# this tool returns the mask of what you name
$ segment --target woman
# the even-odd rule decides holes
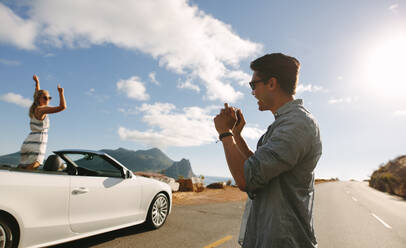
[[[48,137],[49,119],[48,114],[58,113],[66,109],[66,104],[64,94],[64,89],[58,85],[58,89],[60,101],[59,107],[49,107],[48,104],[51,99],[47,90],[41,90],[38,77],[34,74],[33,79],[36,84],[34,96],[34,101],[29,111],[31,132],[25,140],[21,148],[21,158],[19,167],[27,169],[36,169],[43,163],[45,154]]]

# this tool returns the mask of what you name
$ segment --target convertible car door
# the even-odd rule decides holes
[[[143,215],[140,210],[140,204],[141,184],[136,180],[131,178],[127,179],[120,177],[98,175],[88,176],[75,175],[71,176],[70,197],[69,220],[72,231],[78,233],[83,233],[142,221],[141,219]]]

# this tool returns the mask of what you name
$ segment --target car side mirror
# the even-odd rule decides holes
[[[132,178],[132,175],[130,171],[128,169],[126,172],[126,178]]]

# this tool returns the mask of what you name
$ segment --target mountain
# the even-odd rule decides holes
[[[160,150],[156,148],[154,148],[147,150],[141,150],[135,151],[122,148],[114,150],[105,149],[100,151],[104,152],[108,154],[124,165],[129,169],[133,171],[140,171],[157,172],[169,168],[175,162],[172,160]]]
[[[1,156],[0,157],[0,164],[7,165],[12,165],[17,166],[19,164],[20,160],[20,152],[16,152],[16,153],[9,154]]]
[[[403,155],[396,158],[381,166],[378,170],[374,171],[369,182],[370,186],[381,191],[386,192],[400,196],[406,199],[406,155]]]
[[[174,162],[172,166],[160,172],[163,174],[169,177],[171,177],[177,179],[180,177],[186,178],[190,178],[194,176],[195,176],[192,170],[190,162],[186,159],[182,159],[182,160],[178,162]]]
[[[173,161],[165,154],[157,148],[153,148],[148,150],[141,150],[135,151],[122,148],[115,149],[117,150],[107,149],[99,150],[108,154],[124,165],[130,170],[140,172],[157,172],[176,179],[180,176],[187,178],[194,176],[189,160],[183,159],[180,161]],[[13,165],[15,166],[19,164],[20,156],[20,152],[0,156],[0,165]]]

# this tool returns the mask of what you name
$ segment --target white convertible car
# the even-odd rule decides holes
[[[146,222],[153,229],[161,227],[164,223],[171,210],[172,198],[171,188],[166,184],[153,179],[137,176],[109,155],[100,152],[83,150],[64,150],[55,152],[45,162],[42,170],[28,171],[21,169],[0,166],[0,248],[31,247],[44,247]]]

